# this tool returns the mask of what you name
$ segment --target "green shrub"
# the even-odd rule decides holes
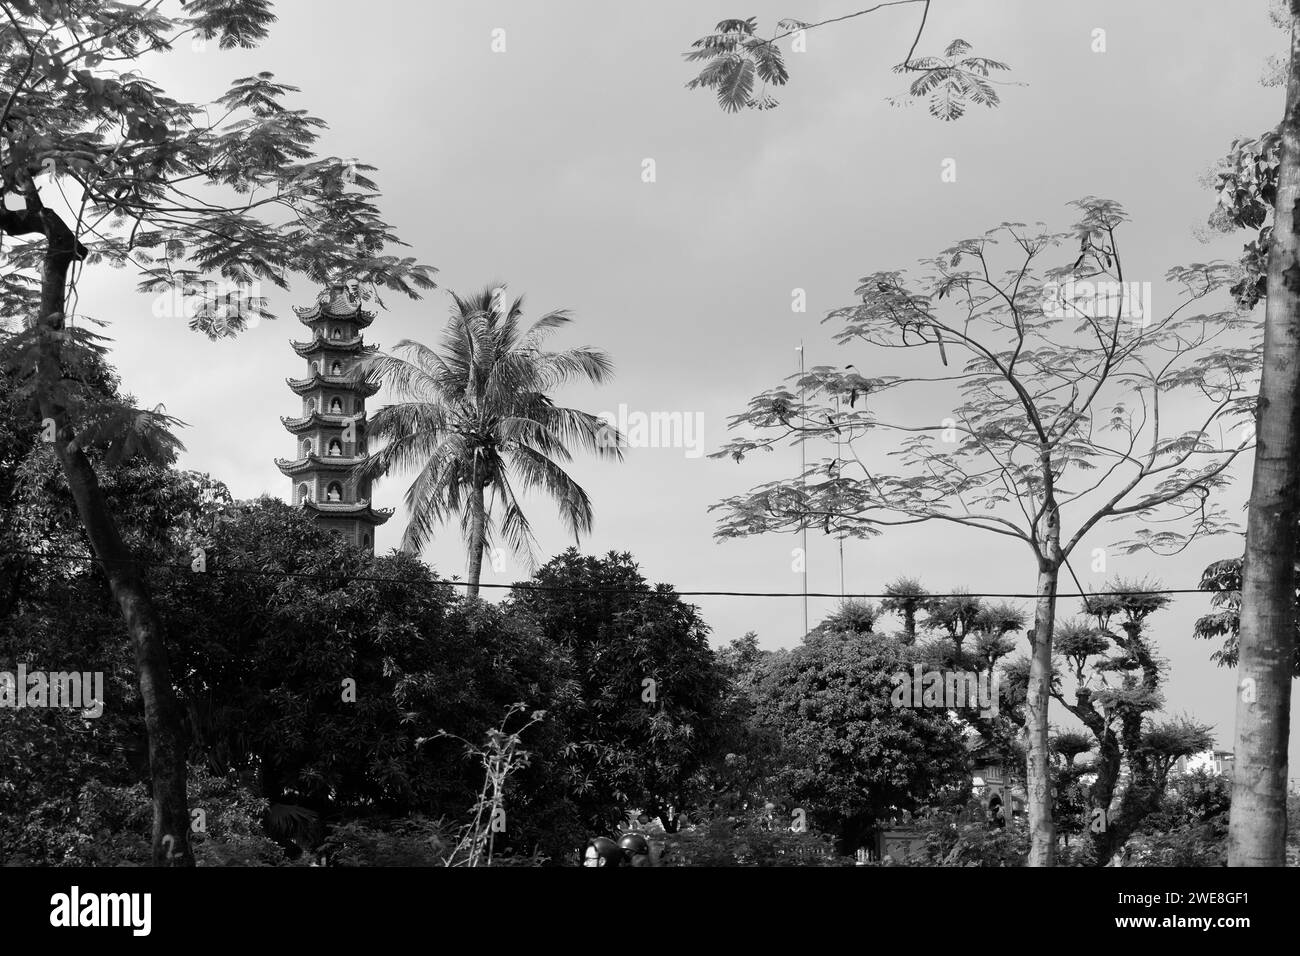
[[[110,786],[93,779],[83,784],[75,794],[46,800],[26,814],[18,825],[5,828],[10,840],[3,857],[5,865],[82,866],[142,866],[150,864],[152,807],[149,789],[142,783],[129,786]],[[201,810],[204,831],[190,833],[198,866],[276,865],[284,861],[284,852],[264,834],[262,824],[266,805],[234,780],[214,776],[199,768],[190,768],[188,792],[191,811]]]
[[[854,865],[855,859],[836,855],[832,837],[822,834],[806,833],[798,834],[783,830],[770,830],[748,825],[736,826],[726,821],[720,820],[693,830],[664,835],[659,861],[664,866],[837,866]]]
[[[419,815],[408,819],[353,820],[335,826],[322,849],[327,853],[331,866],[354,867],[411,867],[443,865],[453,843],[440,821],[432,821]]]

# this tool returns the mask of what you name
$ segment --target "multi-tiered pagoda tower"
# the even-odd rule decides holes
[[[349,542],[373,551],[375,527],[387,521],[393,511],[371,507],[369,481],[359,485],[351,479],[350,471],[366,457],[366,420],[365,399],[379,390],[377,382],[354,375],[360,357],[378,350],[376,345],[364,345],[361,332],[373,322],[374,314],[361,309],[361,298],[355,287],[337,283],[321,293],[315,306],[294,309],[302,323],[312,331],[311,342],[292,342],[292,348],[307,362],[307,378],[287,380],[290,388],[302,399],[301,417],[280,419],[296,440],[297,451],[294,459],[276,459],[277,466],[292,482],[292,502],[312,513],[321,526],[345,537]]]

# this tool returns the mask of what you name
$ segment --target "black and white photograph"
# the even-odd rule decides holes
[[[665,944],[678,913],[765,930],[801,893],[855,922],[981,898],[1024,929],[1056,928],[1150,940],[1163,929],[1210,935],[1220,946],[1284,921],[1279,887],[1244,870],[1300,867],[1300,735],[1293,735],[1292,689],[1300,673],[1300,0],[0,0],[0,901],[21,932],[181,943],[210,923],[233,939],[340,942],[326,918],[347,903],[398,932],[434,906],[445,922],[467,918],[480,901],[565,899],[569,914],[609,914],[606,930]],[[505,947],[508,917],[449,936],[446,944]],[[676,869],[642,876],[640,921],[615,930],[639,882],[584,868]]]

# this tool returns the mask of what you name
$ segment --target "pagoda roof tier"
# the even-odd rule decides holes
[[[311,471],[319,470],[330,471],[349,471],[367,460],[367,456],[344,457],[340,456],[320,456],[313,453],[303,458],[291,460],[277,458],[275,463],[284,475],[292,477]]]
[[[302,508],[314,511],[324,516],[354,518],[377,525],[385,523],[394,513],[394,509],[378,509],[372,508],[369,501],[365,500],[354,503],[330,502],[320,502],[308,500],[301,503]]]
[[[310,415],[302,417],[293,417],[281,416],[281,420],[288,431],[294,434],[299,434],[313,428],[326,427],[344,428],[350,423],[363,424],[362,416],[334,415],[315,412]]]
[[[346,290],[338,287],[320,292],[315,305],[304,308],[294,307],[294,311],[304,325],[312,325],[319,321],[337,319],[352,322],[362,328],[369,326],[375,318],[375,314],[361,309],[361,298],[350,296]]]
[[[327,387],[345,390],[366,397],[371,396],[378,392],[380,388],[379,383],[355,379],[349,376],[330,376],[318,374],[311,378],[303,379],[286,378],[286,382],[295,393],[301,396],[313,390]]]
[[[313,354],[328,350],[350,354],[371,353],[378,350],[378,344],[364,345],[362,337],[359,335],[352,338],[343,340],[328,340],[323,337],[317,337],[306,343],[291,341],[291,346],[300,357],[308,357]]]

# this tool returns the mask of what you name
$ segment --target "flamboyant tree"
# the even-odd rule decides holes
[[[101,0],[8,0],[0,4],[0,74],[5,92],[0,120],[0,234],[6,239],[0,259],[5,316],[23,318],[23,328],[6,341],[4,361],[21,397],[39,414],[48,443],[68,482],[91,552],[105,572],[133,643],[149,738],[153,799],[153,855],[156,862],[190,863],[184,743],[173,692],[162,625],[119,523],[109,508],[86,448],[102,446],[109,456],[147,453],[164,460],[178,445],[167,429],[179,423],[162,412],[134,409],[86,385],[86,372],[104,349],[101,339],[71,313],[93,311],[93,304],[77,299],[77,280],[85,267],[104,263],[138,268],[141,291],[191,298],[191,326],[214,338],[238,334],[256,317],[273,317],[259,285],[284,289],[295,274],[318,284],[348,277],[373,294],[383,287],[412,295],[433,285],[429,268],[382,251],[397,240],[374,206],[374,184],[364,176],[371,167],[313,153],[323,121],[283,103],[295,90],[266,73],[238,79],[210,105],[175,99],[144,72],[156,57],[177,49],[253,47],[263,39],[274,17],[269,0],[191,0],[187,3],[126,4]]]
[[[714,456],[737,459],[781,443],[838,433],[842,454],[810,464],[803,473],[721,501],[720,538],[789,531],[809,522],[829,533],[869,536],[888,526],[935,521],[981,530],[1025,545],[1034,559],[1036,607],[1025,704],[1031,865],[1053,865],[1055,853],[1048,740],[1053,628],[1059,579],[1070,558],[1100,522],[1140,517],[1144,523],[1121,547],[1169,551],[1229,526],[1212,495],[1228,481],[1227,469],[1251,442],[1231,425],[1252,412],[1257,351],[1252,348],[1249,319],[1233,308],[1193,314],[1190,309],[1212,299],[1232,278],[1227,265],[1200,263],[1167,271],[1177,299],[1157,316],[1132,293],[1117,237],[1126,216],[1115,202],[1091,198],[1078,202],[1083,217],[1068,234],[1008,222],[980,238],[964,240],[926,262],[927,274],[913,279],[898,272],[872,272],[856,288],[860,302],[832,312],[826,321],[840,322],[839,343],[868,345],[854,368],[817,367],[753,399],[731,426],[759,428],[759,437],[739,436]],[[905,396],[918,388],[931,395],[946,385],[959,403],[943,421],[916,414],[882,421],[866,406],[884,394],[896,410],[925,408]],[[922,370],[923,358],[902,359],[883,350],[907,350],[944,361],[936,375]],[[1044,264],[1059,246],[1079,245],[1079,255],[1054,268]],[[916,372],[866,377],[856,369],[887,364]],[[1010,240],[1012,262],[999,264],[995,240]],[[904,466],[896,475],[883,471],[891,456]]]
[[[790,18],[779,20],[771,37],[759,37],[757,17],[735,18],[719,21],[714,32],[696,41],[684,56],[688,61],[705,63],[700,73],[686,84],[688,89],[715,89],[719,105],[725,112],[737,112],[742,109],[769,110],[779,105],[769,89],[786,85],[790,77],[781,43],[787,40],[793,53],[806,49],[808,31],[849,21],[889,7],[911,8],[917,26],[905,58],[891,69],[894,73],[912,77],[905,95],[890,99],[897,106],[925,99],[931,116],[949,122],[961,118],[971,104],[993,108],[1001,103],[992,74],[1010,69],[1005,63],[971,54],[972,46],[961,38],[950,41],[942,56],[915,56],[927,26],[933,0],[894,0],[812,23]]]

